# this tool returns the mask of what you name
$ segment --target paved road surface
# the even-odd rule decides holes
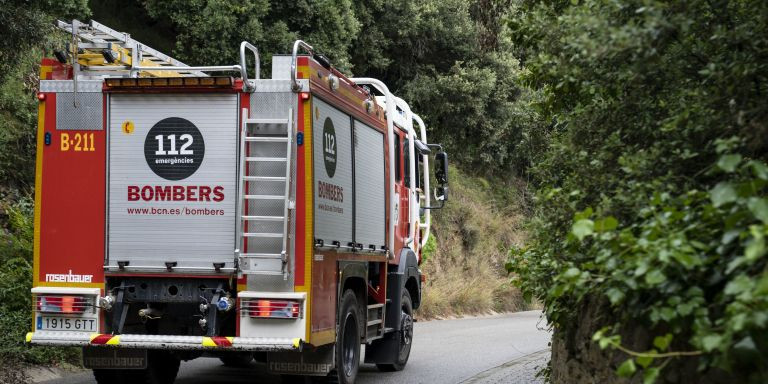
[[[428,384],[435,383],[446,384],[468,382],[475,383],[497,383],[500,371],[505,371],[507,375],[511,374],[507,368],[517,364],[506,364],[537,352],[536,356],[543,356],[542,350],[547,349],[550,336],[548,332],[538,329],[544,326],[538,310],[518,313],[484,317],[422,322],[415,323],[414,343],[409,362],[404,372],[381,373],[372,365],[362,364],[357,382],[361,384],[385,384],[389,383]],[[263,366],[254,363],[251,369],[223,367],[218,359],[202,358],[182,363],[176,384],[230,383],[281,383],[278,377],[267,374]],[[82,384],[95,382],[90,371],[56,380],[44,382],[48,384]],[[517,377],[513,382],[524,383],[534,382],[533,377],[527,378]],[[528,368],[526,375],[535,374],[534,370]]]

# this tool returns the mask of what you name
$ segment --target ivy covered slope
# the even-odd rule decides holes
[[[535,214],[531,224],[532,238],[527,247],[512,253],[508,265],[527,296],[540,298],[555,330],[551,376],[554,382],[578,382],[578,374],[600,378],[608,370],[643,383],[664,382],[766,382],[768,378],[768,259],[766,248],[768,216],[766,152],[768,141],[768,4],[764,1],[625,1],[574,0],[568,1],[520,1],[509,21],[529,86],[540,96],[531,106],[549,121],[547,149],[535,155],[530,171],[536,187]],[[621,382],[613,372],[603,382]]]

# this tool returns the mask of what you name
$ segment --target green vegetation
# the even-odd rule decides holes
[[[768,4],[758,1],[578,1],[522,1],[508,21],[527,72],[522,79],[539,95],[531,106],[548,122],[546,149],[534,154],[530,175],[537,191],[530,244],[514,253],[508,265],[526,296],[542,299],[546,313],[569,351],[591,342],[574,338],[594,326],[594,340],[603,348],[617,348],[618,375],[648,382],[673,380],[676,371],[694,382],[765,382],[768,372],[768,259],[765,248],[766,220],[766,93],[768,89]],[[599,317],[585,320],[598,307]]]
[[[0,296],[0,330],[0,359],[12,362],[17,359],[33,363],[64,363],[79,364],[79,348],[26,348],[23,343],[24,335],[30,331],[33,304],[30,292],[32,284],[32,270],[33,232],[32,213],[33,205],[31,199],[25,198],[12,206],[4,207],[7,218],[7,228],[0,236]],[[5,378],[0,374],[0,379]]]
[[[456,169],[450,169],[450,200],[443,209],[433,211],[432,237],[437,245],[431,253],[427,245],[422,270],[427,276],[422,307],[418,310],[417,315],[422,318],[439,318],[459,315],[526,310],[530,307],[523,301],[518,289],[510,284],[503,267],[507,257],[507,251],[512,247],[522,245],[525,239],[523,229],[524,215],[521,209],[522,196],[517,192],[523,188],[500,179],[486,179],[469,175]]]
[[[87,16],[106,22],[191,64],[218,64],[235,62],[237,43],[247,39],[261,48],[264,68],[269,68],[270,53],[287,53],[294,38],[306,39],[347,73],[381,78],[426,120],[431,141],[443,143],[458,167],[452,172],[450,204],[434,214],[434,238],[423,266],[429,277],[421,317],[521,308],[516,292],[498,272],[504,260],[526,299],[541,301],[559,340],[572,352],[589,345],[604,348],[607,359],[583,360],[597,369],[604,366],[645,383],[673,381],[677,371],[696,381],[766,381],[768,354],[768,261],[765,242],[768,219],[767,183],[768,3],[761,1],[691,0],[679,3],[656,0],[428,0],[424,1],[338,0],[284,2],[256,0],[235,4],[219,1],[94,1],[89,10],[83,1],[0,1],[3,40],[0,57],[0,198],[5,216],[0,217],[0,296],[0,317],[7,340],[20,340],[23,330],[11,316],[28,319],[29,218],[34,156],[34,71],[42,50],[53,45],[49,27],[54,17]],[[19,344],[2,343],[2,357],[22,351]],[[43,361],[32,352],[23,352],[25,360]],[[519,229],[528,218],[528,236]],[[45,355],[60,361],[68,356]]]
[[[51,1],[17,1],[0,0],[0,33],[3,37],[0,47],[0,328],[0,357],[6,366],[0,372],[0,382],[16,382],[24,379],[23,372],[16,368],[19,362],[64,364],[68,362],[77,363],[78,349],[46,348],[27,349],[23,344],[24,336],[30,329],[32,317],[32,299],[29,291],[32,279],[32,239],[33,235],[32,214],[32,199],[34,180],[36,109],[37,72],[43,48],[53,44],[54,17],[82,17],[88,15],[88,10],[83,0]]]

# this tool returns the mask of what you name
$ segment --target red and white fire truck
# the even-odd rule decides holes
[[[438,144],[428,144],[424,122],[375,78],[347,78],[302,40],[295,43],[291,55],[272,57],[271,79],[261,79],[258,49],[243,41],[238,65],[193,68],[96,22],[74,22],[57,25],[71,35],[70,43],[52,59],[43,59],[40,76],[34,223],[34,316],[27,342],[32,345],[83,347],[84,366],[93,370],[97,382],[173,382],[181,361],[212,355],[231,365],[263,361],[271,372],[286,375],[307,375],[342,383],[354,383],[360,362],[361,344],[365,345],[365,360],[388,372],[405,368],[413,341],[413,312],[422,302],[421,250],[429,236],[430,210],[444,205],[447,193],[447,157]],[[436,188],[430,191],[429,157],[434,155]],[[248,59],[254,63],[254,73],[247,70]]]

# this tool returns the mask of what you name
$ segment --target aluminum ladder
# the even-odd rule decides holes
[[[74,46],[70,46],[70,55],[77,54],[77,59],[73,61],[75,72],[85,71],[92,75],[108,75],[112,76],[129,75],[136,78],[140,69],[145,69],[145,76],[207,77],[208,75],[186,64],[131,38],[129,34],[117,31],[93,20],[86,24],[74,19],[71,24],[57,20],[57,27],[73,36]],[[177,68],[170,72],[160,68]],[[112,62],[105,61],[108,56]],[[83,53],[75,51],[82,49]]]
[[[289,226],[291,212],[295,207],[295,202],[290,199],[291,185],[293,130],[293,110],[289,109],[287,119],[248,118],[248,109],[243,109],[240,141],[239,178],[239,195],[236,212],[239,219],[235,253],[240,271],[244,274],[267,275],[282,275],[285,280],[288,276],[288,264]]]

